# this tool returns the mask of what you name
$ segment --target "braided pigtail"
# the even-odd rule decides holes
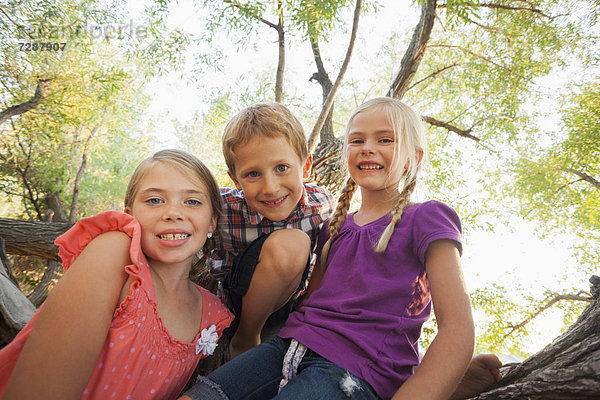
[[[385,229],[380,238],[374,251],[378,253],[383,253],[386,249],[394,230],[396,224],[401,218],[404,210],[408,204],[416,186],[416,179],[414,178],[409,181],[406,181],[403,189],[399,196],[397,203],[391,212],[392,220]]]
[[[329,227],[329,237],[322,250],[320,258],[320,267],[325,272],[328,253],[332,242],[339,232],[340,229],[346,218],[350,203],[353,196],[357,189],[357,185],[351,177],[347,181],[346,185],[343,189],[338,201],[338,203],[334,214],[330,220]]]
[[[205,243],[201,250],[197,253],[193,260],[192,265],[189,276],[192,281],[198,283],[198,281],[205,273],[205,272],[209,267],[208,263],[208,259],[213,251],[216,247],[216,242],[214,233],[211,238],[207,238]]]

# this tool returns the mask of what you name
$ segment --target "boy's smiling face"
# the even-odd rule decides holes
[[[308,178],[312,164],[310,155],[306,160],[301,160],[299,156],[283,136],[279,137],[270,137],[258,136],[236,147],[234,151],[235,157],[235,173],[228,172],[238,189],[243,190],[245,198],[250,208],[272,221],[280,221],[286,219],[296,207],[303,194],[303,179]]]

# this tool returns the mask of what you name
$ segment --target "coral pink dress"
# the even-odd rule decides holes
[[[177,397],[191,376],[199,360],[211,354],[223,330],[230,324],[233,316],[217,297],[205,289],[198,286],[203,298],[202,326],[192,343],[186,343],[173,338],[164,325],[158,313],[150,267],[141,249],[139,224],[134,218],[124,213],[109,211],[96,216],[82,219],[67,232],[56,240],[65,271],[93,238],[107,231],[120,230],[132,237],[130,256],[133,263],[124,268],[132,278],[129,295],[115,310],[107,337],[93,373],[82,395],[81,399],[172,399]],[[37,318],[39,310],[11,343],[0,351],[0,399],[3,394],[15,364]]]

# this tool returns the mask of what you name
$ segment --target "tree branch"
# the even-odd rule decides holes
[[[600,190],[600,181],[590,175],[580,171],[578,171],[574,169],[568,168],[566,171],[575,175],[581,178],[581,180],[588,182],[598,190]]]
[[[518,37],[521,35],[511,34],[509,33],[504,30],[497,28],[491,27],[480,23],[470,19],[466,20],[473,24],[478,26],[484,30],[495,33],[503,35],[507,37],[512,38]]]
[[[478,4],[472,3],[466,3],[463,5],[467,6],[478,7],[482,7],[494,9],[501,9],[511,11],[525,11],[532,12],[541,16],[552,20],[556,17],[546,15],[542,10],[536,8],[530,7],[532,8],[524,7],[516,7],[507,5],[491,3]],[[438,8],[446,8],[448,4],[440,4]]]
[[[46,96],[47,92],[48,83],[51,79],[42,79],[38,81],[34,96],[29,100],[23,103],[9,107],[0,113],[0,124],[1,124],[10,118],[14,116],[22,114],[29,111],[34,108],[36,108],[41,100]]]
[[[435,11],[438,0],[426,0],[423,4],[421,11],[421,15],[419,23],[415,28],[411,42],[401,61],[400,69],[396,75],[388,91],[387,95],[396,98],[401,99],[406,92],[409,85],[417,71],[425,52],[427,43],[430,37],[435,19]]]
[[[451,45],[446,45],[439,44],[435,45],[431,45],[430,47],[437,47],[454,49],[458,49],[461,51],[474,57],[482,60],[503,69],[507,71],[512,72],[510,68],[495,62],[490,59],[476,53],[468,49],[461,46]]]
[[[497,95],[502,92],[500,90],[493,92],[487,93],[476,99],[472,103],[472,104],[467,107],[460,113],[458,113],[455,117],[448,121],[445,122],[451,124],[457,119],[463,115],[469,110],[473,109],[479,105],[485,100]],[[480,121],[496,118],[500,118],[500,116],[490,116]],[[471,126],[471,130],[478,124],[477,122]],[[507,117],[502,117],[505,118]]]
[[[514,121],[514,119],[507,116],[501,115],[491,115],[484,118],[482,118],[474,122],[470,128],[471,130],[485,122],[496,119],[502,119],[510,121]]]
[[[275,90],[275,102],[281,103],[283,99],[283,84],[285,65],[285,32],[283,28],[283,5],[282,0],[277,0],[278,10],[278,24],[275,28],[278,34],[278,62],[276,75]]]
[[[313,162],[313,167],[312,165],[313,170],[317,168],[322,164],[328,160],[336,156],[340,153],[341,150],[335,150],[337,151],[329,152]]]
[[[31,185],[28,175],[29,170],[31,166],[31,162],[32,150],[31,146],[27,149],[24,145],[19,135],[17,134],[18,145],[22,152],[27,162],[24,168],[21,168],[18,163],[10,162],[13,166],[19,175],[22,181],[24,190],[23,199],[28,199],[33,206],[37,215],[37,219],[39,220],[43,219],[43,214],[40,206],[38,201],[39,199],[35,190],[35,187]]]
[[[418,85],[429,79],[433,79],[434,78],[438,75],[442,73],[459,65],[459,64],[455,63],[454,64],[447,66],[444,67],[430,74],[418,81],[413,84],[405,91],[409,91]]]
[[[555,18],[546,14],[541,10],[533,7],[529,8],[525,7],[517,7],[506,5],[490,3],[485,3],[478,6],[483,7],[494,9],[500,9],[512,11],[526,11],[534,13],[546,18],[551,19],[551,20]]]
[[[251,17],[261,22],[274,29],[278,29],[278,25],[271,22],[252,12],[236,1],[230,0],[223,0],[223,2],[228,4],[236,8]]]
[[[323,106],[319,116],[308,139],[308,144],[309,154],[315,150],[317,143],[317,138],[323,126],[331,108],[334,100],[350,61],[357,34],[359,18],[361,10],[362,0],[356,0],[351,35],[346,54],[344,60],[334,84]]]
[[[6,250],[8,254],[32,256],[51,260],[62,261],[58,255],[58,249],[54,242],[56,238],[66,232],[72,225],[66,222],[60,223],[56,222],[50,223],[35,221],[27,221],[12,219],[0,218],[0,236],[5,240]]]
[[[556,294],[545,303],[541,306],[534,312],[522,321],[515,325],[510,325],[506,327],[511,330],[503,336],[503,340],[510,336],[516,331],[522,328],[534,319],[550,308],[558,302],[563,300],[592,302],[594,298],[587,296],[583,296],[584,292],[580,292],[575,295],[566,295]]]
[[[276,73],[275,90],[275,101],[281,103],[283,95],[283,82],[285,66],[285,32],[283,28],[283,0],[277,0],[277,9],[278,23],[276,24],[265,19],[253,12],[236,1],[232,0],[223,0],[223,2],[236,8],[241,12],[252,18],[257,20],[270,27],[276,30],[278,35],[278,61]]]
[[[23,26],[14,21],[4,10],[2,6],[0,4],[0,11],[6,16],[8,20],[14,24],[18,29],[24,31],[27,36],[31,39],[34,40],[35,38],[28,32],[24,29],[23,30]]]
[[[423,116],[422,119],[431,125],[440,127],[452,132],[456,133],[460,136],[473,140],[478,143],[481,141],[478,137],[471,135],[472,127],[465,130],[461,129],[446,122],[440,121],[432,117],[427,116]]]
[[[91,140],[96,134],[99,129],[100,125],[96,125],[91,131],[86,140],[83,150],[82,158],[81,163],[76,176],[73,186],[73,194],[72,196],[69,214],[69,223],[75,223],[76,215],[76,209],[78,201],[79,191],[84,172],[87,166],[87,153],[89,144]]]
[[[317,36],[313,33],[309,32],[309,40],[310,42],[314,60],[318,71],[312,75],[309,81],[316,80],[320,85],[322,89],[322,97],[323,105],[326,101],[328,96],[331,91],[333,84],[326,71],[322,59]],[[320,141],[328,140],[333,137],[333,106],[332,106],[321,129],[320,136]]]

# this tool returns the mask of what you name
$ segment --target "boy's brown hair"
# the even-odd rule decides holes
[[[222,144],[223,154],[229,171],[235,176],[235,148],[243,144],[252,138],[261,136],[270,138],[279,137],[284,137],[299,157],[303,164],[308,156],[308,146],[302,125],[288,108],[279,103],[259,103],[251,106],[241,111],[230,120],[226,126],[222,138]]]

